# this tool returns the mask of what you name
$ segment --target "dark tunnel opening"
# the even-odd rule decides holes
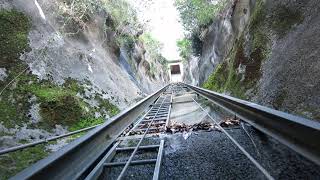
[[[181,74],[180,65],[171,65],[170,70],[171,68],[171,74]]]

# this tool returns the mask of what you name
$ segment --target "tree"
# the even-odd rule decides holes
[[[186,30],[190,32],[197,31],[199,27],[207,25],[211,23],[213,18],[214,18],[219,9],[220,5],[210,3],[206,0],[175,0],[175,5],[177,9],[180,13],[180,15],[183,25]],[[222,0],[219,2],[223,1],[227,1],[225,0]]]
[[[188,59],[191,56],[192,52],[192,44],[190,40],[186,38],[182,38],[184,39],[181,39],[177,41],[177,45],[180,56],[181,57],[184,59]]]
[[[143,42],[144,46],[152,59],[156,60],[160,58],[161,55],[162,45],[159,41],[153,38],[150,33],[143,33],[140,37],[141,41]]]

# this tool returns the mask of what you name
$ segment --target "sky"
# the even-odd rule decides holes
[[[137,10],[138,17],[141,21],[146,22],[153,37],[160,41],[163,45],[162,55],[169,60],[175,60],[180,59],[176,43],[177,40],[183,38],[184,32],[182,24],[179,21],[179,14],[174,6],[174,0],[128,0],[128,2],[134,6]]]

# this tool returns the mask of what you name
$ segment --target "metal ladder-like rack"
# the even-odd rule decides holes
[[[168,124],[171,110],[172,102],[172,94],[167,92],[171,89],[169,87],[157,100],[151,107],[148,111],[135,125],[126,135],[125,137],[118,138],[118,140],[102,159],[99,163],[87,177],[86,179],[101,179],[101,175],[105,173],[115,167],[124,166],[122,170],[117,179],[122,179],[127,170],[129,166],[139,165],[154,164],[153,180],[159,179],[161,161],[162,159],[164,144],[164,140],[160,140],[160,144],[148,143],[142,145],[142,141],[146,139],[145,138],[147,134],[155,134],[165,132]],[[140,154],[145,152],[152,151],[157,151],[157,155],[153,158],[134,160],[138,150]],[[140,141],[134,146],[123,146],[122,143],[127,139],[134,139]],[[116,161],[116,156],[124,152],[131,152],[130,156],[121,161]],[[141,168],[145,168],[142,165]]]

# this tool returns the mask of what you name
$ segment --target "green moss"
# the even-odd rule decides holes
[[[11,124],[12,122],[12,118],[15,118],[16,116],[16,110],[15,106],[9,103],[8,101],[4,100],[4,98],[1,98],[0,102],[0,106],[1,120],[4,124],[4,126],[9,127],[13,127],[15,126]]]
[[[73,96],[64,96],[54,101],[42,102],[40,105],[40,113],[44,121],[41,122],[43,126],[48,125],[53,128],[56,124],[60,124],[66,126],[70,126],[72,125],[81,119],[84,115],[84,111],[79,104],[79,99]]]
[[[265,3],[261,0],[260,0],[256,2],[256,7],[251,17],[251,19],[249,25],[249,31],[252,37],[253,50],[257,55],[257,52],[261,53],[261,56],[259,55],[262,59],[266,59],[270,53],[271,52],[270,41],[266,33],[267,32],[269,31],[267,26],[269,21],[267,17]]]
[[[243,34],[240,38],[235,44],[229,55],[224,62],[224,65],[218,66],[203,87],[210,89],[220,92],[230,92],[232,96],[239,97],[237,98],[247,99],[245,92],[250,89],[255,88],[256,84],[261,76],[261,65],[263,61],[267,59],[271,51],[271,44],[266,32],[268,32],[267,27],[267,23],[266,8],[264,2],[260,0],[256,2],[256,6],[254,11],[251,17],[248,27],[249,33],[251,36],[251,41],[247,42],[245,42]],[[245,56],[244,49],[245,43],[250,43],[251,42],[252,44],[251,52],[248,52],[249,56]],[[237,69],[241,66],[245,67],[245,71],[243,75],[238,73]]]
[[[280,6],[278,7],[277,7],[272,11],[273,13],[270,19],[271,27],[277,34],[281,37],[287,33],[295,24],[300,24],[304,19],[303,15],[298,11],[287,8],[289,7],[284,6]]]
[[[245,89],[246,85],[245,83],[241,81],[241,77],[238,73],[237,75],[237,70],[236,70],[240,64],[243,64],[248,61],[243,52],[243,39],[240,39],[231,51],[230,53],[224,62],[217,67],[213,73],[205,83],[203,87],[214,91],[221,92],[227,92],[231,93],[231,95],[239,98],[246,99],[245,93]]]
[[[70,131],[74,131],[88,127],[103,123],[104,122],[106,121],[102,118],[85,118],[87,119],[82,119],[75,124],[70,127],[69,130]]]
[[[0,10],[0,25],[1,23],[0,32],[0,68],[6,68],[8,73],[8,77],[4,81],[0,81],[0,85],[1,89],[5,87],[5,85],[19,73],[27,67],[20,64],[19,58],[21,53],[23,53],[28,47],[28,35],[31,24],[29,18],[22,13],[14,10],[9,11],[7,10]],[[21,124],[23,122],[26,115],[26,109],[28,108],[29,104],[26,97],[19,94],[19,90],[13,89],[8,89],[1,94],[0,109],[0,115],[1,113],[0,121],[3,122],[6,127],[13,127],[17,124]],[[20,112],[19,114],[16,112]]]
[[[28,17],[22,13],[14,10],[9,11],[5,10],[0,10],[0,46],[0,67],[6,67],[6,68],[14,66],[14,62],[18,60],[20,55],[28,46],[28,33],[31,25]]]
[[[316,106],[305,106],[301,107],[301,109],[298,109],[295,113],[299,116],[300,116],[310,119],[320,122],[320,112],[318,107]]]
[[[245,87],[243,83],[242,81],[241,83],[241,78],[236,72],[236,70],[231,67],[229,67],[229,71],[228,78],[226,82],[224,87],[224,91],[230,92],[232,96],[234,96],[243,99],[247,99],[245,95]]]
[[[260,28],[264,23],[266,18],[266,11],[265,2],[264,4],[263,0],[257,0],[256,3],[254,11],[251,16],[250,18],[249,29],[252,30]]]
[[[0,156],[0,170],[1,178],[6,179],[11,178],[9,177],[13,176],[22,170],[41,159],[48,156],[49,152],[45,150],[45,145],[37,145],[37,146],[18,151],[3,155]]]
[[[135,42],[139,39],[134,36],[127,34],[121,34],[123,35],[118,35],[116,38],[116,42],[119,47],[121,46],[125,46],[128,50],[129,53],[131,53],[134,49]]]
[[[287,97],[287,91],[285,90],[284,90],[280,91],[280,92],[275,99],[273,103],[273,107],[276,109],[280,109],[278,108],[282,107],[284,101]]]
[[[97,96],[96,95],[95,100],[99,103],[100,113],[103,113],[103,109],[104,110],[111,116],[113,116],[119,113],[120,111],[117,106],[114,105],[107,100],[100,97],[101,96]]]
[[[25,78],[25,74],[23,74],[18,78],[17,78],[16,82],[3,91],[0,97],[1,101],[0,102],[0,113],[3,115],[0,117],[0,121],[8,128],[16,127],[14,126],[16,125],[20,125],[23,123],[27,122],[28,119],[27,114],[30,107],[30,102],[29,104],[28,98],[31,94],[28,93],[21,89],[21,87],[28,83]],[[5,86],[7,84],[15,77],[17,72],[26,67],[19,63],[16,63],[15,67],[10,68],[8,75],[8,78],[3,81],[0,81],[0,86],[2,90]]]
[[[29,90],[39,98],[41,99],[41,101],[49,102],[52,101],[57,101],[61,98],[70,95],[74,95],[72,91],[69,91],[60,87],[56,86],[58,87],[42,86],[37,84],[37,85],[32,86],[28,87]]]
[[[17,125],[19,126],[25,123],[30,124],[30,119],[29,114],[30,104],[29,100],[34,94],[37,98],[37,101],[40,105],[40,113],[43,120],[37,124],[32,124],[36,128],[42,128],[50,131],[56,124],[67,125],[69,126],[81,119],[81,118],[89,116],[85,109],[90,106],[77,96],[77,94],[83,92],[83,89],[75,80],[67,79],[65,83],[61,86],[57,85],[45,80],[41,81],[37,80],[36,76],[26,73],[22,73],[16,80],[15,85],[10,86],[7,90],[4,91],[1,97],[0,108],[1,106],[0,112],[2,115],[1,120],[7,128],[11,128]],[[9,77],[2,86],[2,87],[16,76],[17,72],[21,70],[20,66],[24,68],[28,65],[23,65],[21,61],[16,67],[9,72]]]
[[[223,92],[224,88],[224,84],[225,84],[228,77],[228,71],[227,67],[228,65],[225,61],[217,66],[215,70],[210,76],[206,82],[204,83],[203,87],[205,88],[219,92]]]
[[[19,56],[28,46],[28,33],[31,25],[29,19],[21,13],[16,11],[2,11],[0,13],[0,21],[2,26],[0,28],[1,43],[0,52],[0,67],[6,67],[8,76],[4,81],[0,81],[0,86],[2,90],[11,80],[16,79],[13,83],[5,89],[1,95],[0,108],[0,121],[8,128],[10,128],[24,124],[31,125],[29,111],[31,104],[29,101],[32,96],[37,96],[37,101],[40,105],[40,113],[43,120],[37,124],[31,124],[35,128],[43,128],[50,131],[56,124],[66,125],[70,127],[85,119],[89,119],[93,117],[95,112],[108,112],[111,116],[118,113],[119,109],[108,101],[100,100],[100,106],[94,109],[82,99],[77,96],[77,94],[84,94],[84,87],[80,85],[77,81],[70,78],[66,79],[64,85],[58,85],[46,80],[39,80],[36,75],[32,75],[27,64],[19,60]]]
[[[40,81],[33,75],[26,73],[24,73],[16,79],[15,87],[8,88],[1,97],[0,106],[0,113],[4,115],[0,119],[6,127],[11,128],[24,123],[30,123],[30,118],[28,114],[30,107],[29,99],[34,95],[37,97],[37,101],[40,105],[40,114],[43,120],[38,123],[33,125],[33,127],[45,129],[49,131],[58,124],[70,127],[83,119],[86,119],[94,117],[95,112],[99,112],[103,114],[107,113],[112,116],[118,113],[119,109],[108,101],[98,97],[99,106],[95,108],[92,107],[81,98],[76,95],[79,94],[84,94],[84,86],[80,85],[76,80],[71,79],[67,79],[63,85],[57,85],[45,80]],[[14,69],[9,75],[8,81],[15,76],[17,69]]]
[[[65,81],[65,84],[64,82],[63,87],[68,89],[73,92],[76,93],[84,94],[85,90],[84,91],[84,86],[79,85],[79,82],[71,78],[67,78]],[[85,84],[87,84],[90,82],[85,82]]]

